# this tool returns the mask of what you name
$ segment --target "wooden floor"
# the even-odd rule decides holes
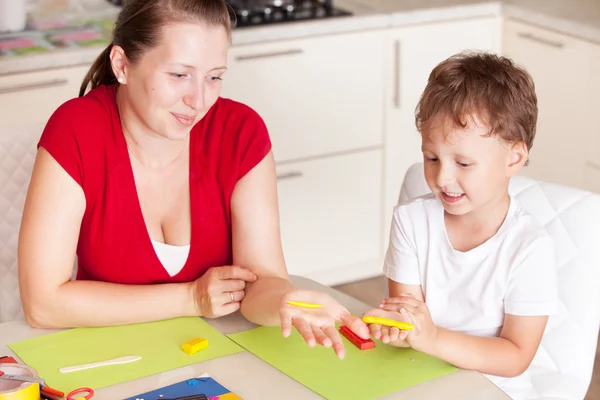
[[[382,277],[375,278],[348,284],[333,287],[369,305],[375,306],[380,303],[382,293],[387,293],[387,285],[385,279]],[[593,376],[591,383],[585,400],[600,400],[600,357],[597,350]]]

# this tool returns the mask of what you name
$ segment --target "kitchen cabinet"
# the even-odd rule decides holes
[[[35,123],[44,123],[61,104],[70,99],[78,96],[80,85],[90,66],[86,65],[73,67],[0,76],[0,124],[2,128]]]
[[[585,132],[587,136],[585,145],[586,155],[583,188],[589,190],[600,193],[600,125],[591,119],[600,112],[600,96],[597,95],[600,93],[600,45],[594,45],[592,49],[592,62],[591,75],[589,88],[589,99],[590,109],[588,123]]]
[[[345,276],[343,272],[331,280],[326,280],[324,274],[333,269],[378,259],[381,240],[381,220],[380,216],[381,198],[382,151],[377,149],[286,164],[277,166],[278,189],[282,244],[289,273],[297,275],[308,276],[329,284],[338,283],[354,278]]]
[[[274,155],[277,162],[295,160],[368,148],[375,148],[382,145],[383,107],[383,73],[384,31],[370,31],[232,47],[229,54],[228,70],[224,77],[222,95],[244,103],[256,110],[265,121],[273,141]]]
[[[595,162],[591,161],[587,161],[585,164],[583,174],[583,188],[592,192],[599,193],[600,195],[600,163]]]
[[[588,42],[517,21],[507,20],[504,26],[504,34],[503,53],[521,65],[532,75],[536,88],[539,112],[536,136],[530,154],[530,164],[522,170],[523,175],[546,181],[577,187],[583,187],[584,173],[586,158],[586,141],[589,131],[596,125],[593,120],[598,112],[590,109],[590,100],[593,96],[590,87],[590,80],[592,76],[592,64],[591,55],[594,45]]]
[[[386,249],[393,208],[396,204],[405,173],[413,163],[422,161],[421,144],[421,137],[415,126],[415,109],[428,80],[429,74],[435,66],[450,56],[463,51],[499,51],[500,20],[495,17],[480,18],[425,24],[391,30],[388,35],[386,41],[385,130],[385,156],[384,179],[385,197],[383,205],[384,240],[382,246]]]

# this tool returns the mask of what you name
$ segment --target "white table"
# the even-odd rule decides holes
[[[323,398],[247,351],[215,359],[97,390],[93,400],[120,399],[168,385],[206,373],[230,390],[246,400],[271,399],[302,400],[319,399]],[[479,373],[472,371],[460,370],[454,373],[424,383],[385,397],[383,399],[411,399],[420,400],[445,398],[449,399],[476,400],[484,399],[491,400],[505,400],[510,398]],[[0,355],[15,355],[6,346],[6,344],[54,332],[53,330],[32,329],[25,321],[19,320],[0,324]],[[353,313],[359,315],[371,308],[367,305],[338,291],[304,278],[291,277],[297,287],[324,291],[330,294]],[[206,320],[216,329],[225,334],[243,331],[255,327],[238,313],[213,320]]]

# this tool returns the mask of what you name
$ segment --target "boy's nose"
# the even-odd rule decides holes
[[[453,173],[450,168],[445,168],[443,167],[439,169],[437,177],[437,183],[438,187],[443,188],[447,187],[454,183],[455,178]]]

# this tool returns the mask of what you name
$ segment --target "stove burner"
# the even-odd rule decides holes
[[[332,0],[229,0],[227,1],[231,8],[232,20],[238,28],[243,27],[296,21],[316,19],[321,19],[352,15],[350,12],[333,7]]]

